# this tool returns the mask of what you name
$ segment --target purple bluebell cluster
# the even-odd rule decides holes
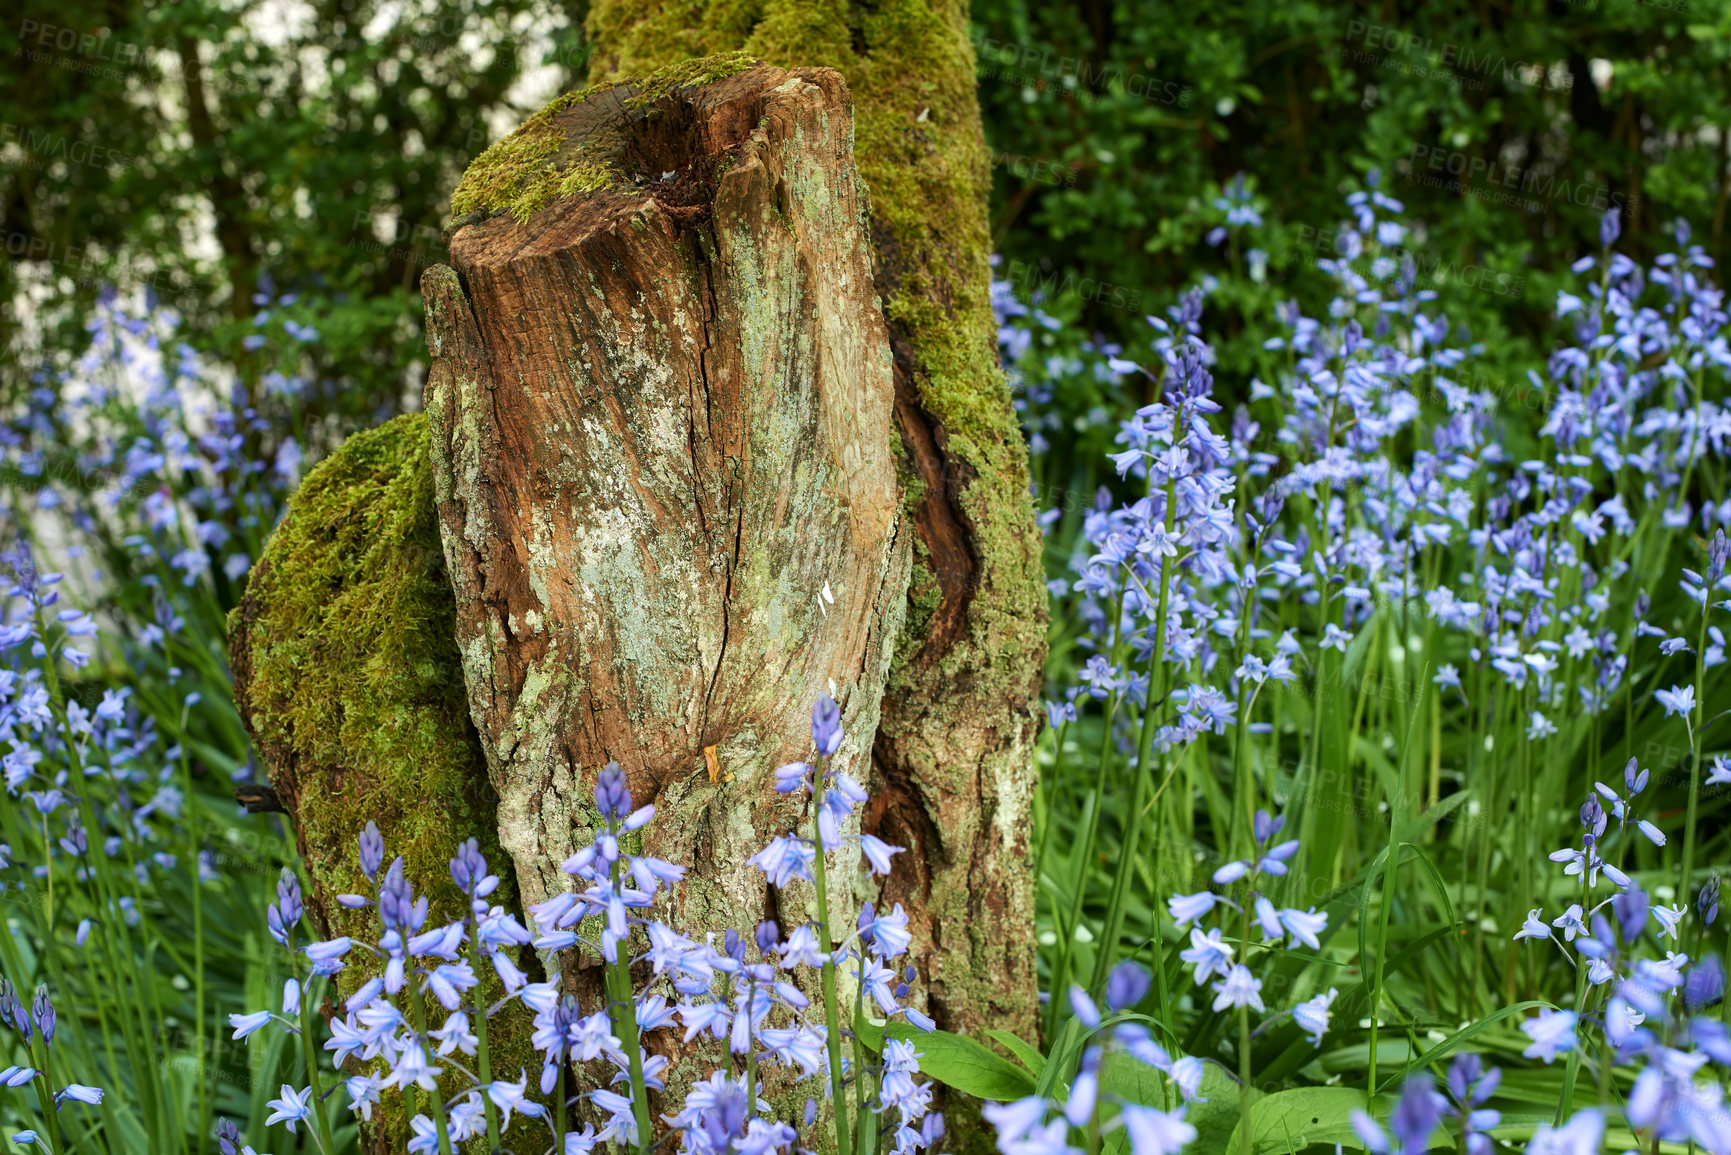
[[[22,1145],[42,1143],[54,1152],[64,1149],[56,1116],[67,1102],[98,1106],[104,1099],[104,1089],[73,1082],[55,1086],[65,1071],[55,1072],[53,1046],[58,1027],[58,1017],[46,987],[39,987],[31,1003],[26,1005],[8,981],[0,977],[0,1023],[15,1032],[33,1065],[9,1065],[0,1071],[0,1088],[13,1089],[29,1087],[35,1091],[43,1117],[38,1125],[13,1134],[13,1140]],[[52,1103],[53,1113],[48,1113],[41,1105]]]
[[[1202,336],[1210,279],[1149,320],[1151,356],[1096,347],[1077,364],[1037,356],[1059,324],[1000,285],[994,297],[1036,463],[1072,419],[1079,453],[1106,415],[1073,418],[1061,392],[1087,393],[1089,369],[1112,374],[1130,400],[1107,458],[1119,482],[1084,509],[1050,508],[1039,521],[1069,555],[1067,573],[1048,584],[1070,622],[1070,682],[1047,708],[1058,766],[1078,733],[1101,734],[1096,803],[1081,810],[1075,883],[1053,874],[1054,990],[1068,972],[1094,872],[1095,827],[1128,796],[1137,821],[1197,840],[1153,861],[1158,875],[1206,863],[1214,888],[1172,894],[1148,930],[1158,951],[1177,926],[1194,992],[1170,1011],[1199,1040],[1268,1009],[1251,951],[1291,960],[1282,977],[1317,992],[1286,1011],[1315,1047],[1329,1031],[1335,990],[1319,962],[1330,946],[1327,912],[1290,898],[1352,893],[1352,860],[1312,861],[1315,829],[1342,825],[1323,808],[1360,804],[1328,793],[1362,776],[1371,805],[1344,824],[1376,848],[1422,818],[1462,871],[1450,882],[1473,953],[1485,955],[1491,935],[1553,938],[1567,961],[1520,980],[1581,989],[1523,1022],[1526,1061],[1578,1067],[1586,1042],[1610,1038],[1606,1015],[1657,1015],[1656,990],[1677,1010],[1692,972],[1719,974],[1716,958],[1692,967],[1682,943],[1704,942],[1719,900],[1717,874],[1701,878],[1700,787],[1731,783],[1731,759],[1711,749],[1709,698],[1727,655],[1719,613],[1731,609],[1731,503],[1721,490],[1731,417],[1723,401],[1731,360],[1724,300],[1705,252],[1678,223],[1674,249],[1643,267],[1616,251],[1617,213],[1605,215],[1599,249],[1573,266],[1584,287],[1557,295],[1558,346],[1514,389],[1479,368],[1486,347],[1450,322],[1407,248],[1417,236],[1372,174],[1319,266],[1336,290],[1322,311],[1286,300],[1231,413],[1215,399],[1218,356]],[[1627,1050],[1642,1086],[1669,1089],[1632,1103],[1627,1119],[1643,1138],[1680,1136],[1682,1114],[1696,1110],[1690,1138],[1712,1151],[1731,1150],[1731,1133],[1704,1139],[1718,1106],[1678,1107],[1718,1093],[1679,1020],[1651,1036],[1673,1050]],[[1353,715],[1351,740],[1385,745],[1328,749],[1324,689],[1377,661],[1404,664],[1397,717],[1435,723],[1430,784],[1404,768],[1423,758],[1424,732],[1377,735]],[[1387,1150],[1420,1150],[1445,1107],[1471,1124],[1463,1141],[1482,1151],[1494,1109],[1412,1083]],[[1685,741],[1686,807],[1663,800],[1633,754],[1634,735],[1660,726]],[[1262,225],[1252,191],[1234,182],[1214,205],[1225,217],[1208,242],[1247,243]],[[1604,1103],[1533,1139],[1537,1150],[1594,1150],[1605,1127]],[[1123,882],[1113,879],[1100,956],[1131,948],[1115,918]],[[1628,927],[1600,912],[1640,904]],[[1170,813],[1142,808],[1146,781]],[[1445,734],[1461,768],[1442,773]],[[1052,999],[1051,1026],[1074,1000]],[[1668,901],[1647,905],[1642,878]],[[1509,403],[1540,404],[1532,421]],[[1270,837],[1289,818],[1293,838]],[[1461,981],[1482,982],[1484,961]]]
[[[103,1104],[103,1135],[143,1133],[153,1145],[209,1125],[211,1089],[201,1085],[190,1098],[169,1088],[178,1059],[209,1062],[211,1002],[202,968],[214,965],[202,934],[207,893],[227,895],[241,885],[214,870],[224,838],[244,823],[219,787],[215,813],[193,791],[194,761],[222,781],[247,777],[245,742],[229,705],[232,691],[220,654],[223,614],[274,524],[299,467],[300,401],[248,389],[229,368],[206,362],[180,339],[176,317],[147,298],[139,309],[105,292],[91,315],[83,354],[47,361],[0,417],[0,451],[8,474],[0,499],[0,760],[7,796],[0,808],[0,889],[29,896],[7,907],[24,917],[7,927],[23,949],[6,952],[4,966],[20,988],[46,980],[110,1033],[95,1050],[73,1031],[82,1054],[103,1053],[116,1084],[131,1087]],[[56,1153],[96,1143],[94,1125],[71,1120],[27,1133]],[[189,990],[186,1005],[152,990],[165,952]],[[186,1041],[165,1056],[163,1000]],[[64,1096],[94,1103],[96,1092],[71,1084]],[[63,1055],[54,1075],[65,1076],[72,1058]],[[37,1055],[11,1073],[43,1066]],[[236,818],[214,824],[212,815],[231,810]],[[100,958],[101,978],[84,964]],[[25,1109],[23,1090],[7,1101]]]
[[[1190,967],[1194,985],[1201,987],[1217,974],[1220,978],[1211,984],[1213,1011],[1244,1008],[1263,1014],[1267,1009],[1261,996],[1262,983],[1250,967],[1248,928],[1254,923],[1261,933],[1257,945],[1265,958],[1289,940],[1314,952],[1322,947],[1319,936],[1327,931],[1327,914],[1315,909],[1277,908],[1271,898],[1259,888],[1259,880],[1285,876],[1288,862],[1300,848],[1296,839],[1277,840],[1286,822],[1259,809],[1252,824],[1257,857],[1229,862],[1214,871],[1212,882],[1239,894],[1238,900],[1210,889],[1190,894],[1172,894],[1168,900],[1168,912],[1181,932],[1189,928],[1190,946],[1179,953],[1182,961]],[[1331,1007],[1339,992],[1332,987],[1295,1006],[1291,1012],[1317,1047],[1328,1028]],[[1236,946],[1222,934],[1232,929],[1218,924],[1204,932],[1202,924],[1213,919],[1224,920],[1229,909],[1242,925]]]
[[[302,989],[313,978],[342,972],[357,951],[370,956],[371,975],[343,1000],[323,1047],[344,1070],[350,1111],[367,1120],[386,1094],[421,1093],[432,1109],[412,1114],[410,1152],[446,1151],[484,1134],[493,1140],[515,1115],[540,1121],[564,1155],[613,1144],[642,1152],[654,1140],[646,1093],[664,1091],[668,1059],[642,1045],[647,1032],[679,1032],[686,1044],[705,1036],[722,1045],[731,1062],[691,1087],[681,1108],[661,1119],[692,1155],[785,1153],[816,1144],[817,1097],[830,1097],[832,1113],[846,1119],[851,1100],[859,1127],[882,1133],[881,1149],[903,1155],[934,1146],[943,1134],[942,1116],[931,1111],[932,1087],[918,1079],[919,1042],[885,1028],[878,1059],[870,1060],[851,1029],[851,1059],[840,1049],[833,968],[851,967],[857,999],[841,1021],[935,1025],[908,1001],[916,971],[900,964],[912,942],[905,911],[863,908],[852,934],[832,943],[823,901],[819,920],[784,930],[773,922],[697,942],[652,915],[658,901],[682,882],[685,867],[625,850],[624,839],[653,822],[654,805],[636,806],[622,768],[612,762],[598,773],[593,799],[604,823],[592,842],[561,864],[574,887],[528,909],[528,925],[491,899],[499,883],[473,839],[458,848],[449,870],[469,909],[441,922],[405,879],[401,857],[384,864],[386,849],[373,823],[359,838],[359,859],[374,893],[339,896],[341,906],[378,912],[378,938],[307,941],[299,933],[304,903],[294,876],[286,871],[265,919],[271,934],[309,973],[285,987],[283,1009],[232,1015],[235,1037],[243,1039],[274,1020],[290,1031],[306,1029]],[[821,878],[828,856],[851,844],[884,874],[894,849],[867,835],[842,837],[841,825],[866,794],[846,776],[824,769],[841,738],[839,710],[826,695],[812,712],[817,766],[796,762],[776,772],[776,789],[813,791],[818,805],[811,839],[793,832],[779,837],[753,860],[776,887]],[[541,1070],[494,1077],[486,1063],[486,1023],[512,1000],[530,1009]],[[532,947],[553,974],[564,951],[586,951],[607,963],[606,999],[584,1007],[557,979],[531,982],[518,963],[523,948]],[[760,1091],[771,1067],[819,1087],[801,1119],[777,1119]],[[316,1080],[306,1088],[283,1087],[270,1122],[319,1122]],[[481,966],[491,969],[505,995],[489,1005],[477,1003]],[[573,1068],[593,1066],[593,1090],[567,1093]],[[648,964],[649,980],[633,987],[631,965]],[[572,1109],[587,1117],[581,1127],[565,1125]]]

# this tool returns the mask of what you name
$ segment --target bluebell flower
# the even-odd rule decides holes
[[[1562,1128],[1555,1128],[1547,1122],[1541,1122],[1527,1146],[1528,1155],[1595,1155],[1601,1148],[1604,1131],[1604,1116],[1595,1108],[1587,1108],[1577,1112]]]
[[[1168,900],[1169,915],[1177,922],[1179,930],[1184,929],[1187,925],[1204,917],[1213,910],[1219,899],[1212,891],[1204,891],[1189,895],[1173,894]]]
[[[1541,1059],[1549,1065],[1558,1055],[1574,1049],[1576,1041],[1575,1030],[1578,1015],[1572,1010],[1539,1011],[1536,1017],[1521,1022],[1521,1030],[1528,1035],[1532,1043],[1523,1052],[1524,1057]]]
[[[1313,1046],[1320,1047],[1322,1037],[1329,1028],[1332,1004],[1338,996],[1338,990],[1332,987],[1328,990],[1296,1005],[1293,1010],[1293,1018],[1310,1040]]]
[[[1212,1010],[1221,1011],[1230,1007],[1237,1008],[1248,1007],[1260,1012],[1266,1010],[1260,995],[1262,983],[1242,964],[1236,964],[1226,971],[1223,980],[1211,985],[1217,996],[1212,1005]]]
[[[235,1029],[231,1037],[237,1040],[244,1040],[271,1021],[273,1016],[269,1010],[246,1013],[230,1013],[229,1022]]]
[[[272,1110],[266,1121],[267,1126],[282,1122],[291,1134],[295,1133],[297,1125],[312,1118],[311,1091],[310,1087],[298,1091],[288,1084],[281,1084],[279,1098],[269,1100],[268,1105]]]
[[[1390,1118],[1389,1129],[1393,1133],[1394,1143],[1366,1112],[1355,1109],[1351,1116],[1352,1127],[1367,1150],[1378,1155],[1420,1155],[1428,1149],[1430,1140],[1442,1118],[1446,1100],[1436,1092],[1428,1075],[1421,1073],[1409,1077]]]
[[[1181,960],[1192,965],[1195,985],[1201,985],[1214,973],[1225,975],[1232,962],[1233,949],[1223,942],[1218,928],[1211,929],[1206,935],[1199,929],[1192,928],[1190,937],[1191,947],[1180,953]]]
[[[1142,1001],[1150,989],[1152,980],[1145,969],[1131,960],[1124,960],[1116,965],[1108,975],[1106,991],[1106,1004],[1111,1011],[1120,1011],[1130,1009]]]
[[[1653,698],[1663,707],[1666,716],[1681,715],[1686,717],[1693,711],[1695,704],[1695,689],[1693,685],[1674,686],[1667,690],[1654,690]]]

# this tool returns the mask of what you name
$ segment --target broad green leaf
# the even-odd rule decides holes
[[[1034,1075],[995,1053],[974,1039],[940,1030],[925,1032],[904,1023],[891,1023],[886,1027],[873,1024],[861,1017],[856,1017],[854,1029],[864,1044],[875,1052],[881,1051],[885,1037],[912,1042],[918,1055],[920,1072],[955,1090],[984,1099],[1009,1102],[1033,1094],[1036,1086]]]
[[[1311,1145],[1340,1145],[1356,1150],[1364,1150],[1350,1124],[1352,1112],[1365,1106],[1364,1092],[1360,1089],[1340,1087],[1307,1087],[1276,1093],[1259,1099],[1251,1106],[1252,1155],[1300,1151]],[[1239,1127],[1235,1127],[1223,1151],[1237,1154],[1242,1148],[1242,1135]]]
[[[986,1034],[1006,1048],[1037,1077],[1044,1070],[1045,1058],[1035,1047],[1009,1032],[996,1029],[987,1029]]]

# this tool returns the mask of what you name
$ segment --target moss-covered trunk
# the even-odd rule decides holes
[[[883,838],[908,846],[885,896],[905,902],[923,931],[915,937],[933,1016],[950,1030],[1003,1028],[1033,1039],[1037,1017],[1033,883],[1027,841],[1046,620],[1040,541],[1027,488],[1026,452],[997,359],[989,296],[988,161],[983,140],[965,3],[960,0],[711,0],[595,0],[591,7],[592,85],[714,53],[742,50],[775,65],[832,67],[846,77],[855,100],[857,165],[870,191],[875,275],[895,357],[896,410],[909,512],[918,534],[907,621],[886,692],[874,753],[879,806],[867,820]]]
[[[1037,1004],[1027,832],[1045,611],[1024,453],[993,346],[984,201],[986,170],[962,7],[893,0],[873,9],[791,5],[666,27],[676,16],[622,2],[593,9],[604,76],[676,61],[645,79],[561,98],[475,162],[455,198],[457,266],[429,278],[430,410],[353,439],[311,474],[270,546],[233,624],[238,701],[298,826],[319,901],[354,887],[353,836],[370,816],[406,854],[418,889],[449,889],[442,856],[468,833],[507,850],[528,901],[555,885],[559,851],[582,833],[582,799],[601,757],[634,763],[635,785],[675,811],[704,900],[681,911],[691,931],[757,917],[763,902],[738,902],[740,863],[780,811],[729,798],[726,777],[796,755],[789,713],[832,677],[852,690],[850,740],[871,753],[876,801],[865,826],[906,847],[881,897],[908,905],[930,1012],[951,1030],[1003,1027],[1032,1038]],[[540,506],[601,542],[613,513],[657,518],[634,565],[649,577],[690,548],[719,564],[693,569],[686,603],[673,587],[645,619],[624,575],[568,573],[575,537],[542,558]],[[715,118],[695,106],[694,89],[771,80],[821,89],[803,130],[837,159],[803,176],[759,153],[736,175],[741,134],[788,143],[802,115]],[[849,135],[869,194],[870,286],[863,256],[813,243],[812,204],[841,197],[819,216],[847,214]],[[799,492],[827,468],[851,515],[787,520],[764,495]],[[670,638],[684,639],[654,658],[663,690],[687,665],[712,683],[659,705],[631,663]],[[555,642],[571,675],[551,714],[523,698]],[[671,424],[604,400],[659,379]],[[837,67],[854,89],[854,127],[835,136],[848,87],[830,73],[766,69],[752,60]],[[765,528],[762,558],[723,539],[744,514]],[[607,509],[603,448],[612,445],[629,500]],[[838,549],[847,578],[820,609],[826,550]],[[731,179],[739,231],[724,245],[714,216]],[[584,467],[565,461],[590,403],[607,419],[582,432]],[[805,454],[768,420],[783,410],[807,431]],[[751,664],[777,652],[779,635],[796,655],[765,678]],[[616,584],[592,605],[549,585]],[[830,413],[820,395],[845,379],[857,395]],[[684,402],[666,387],[674,361],[690,368]],[[453,574],[439,564],[436,487]],[[743,46],[747,53],[676,63],[712,47]],[[859,523],[887,497],[890,526]],[[546,629],[546,606],[562,600],[566,621]],[[499,387],[517,391],[512,412],[497,409]]]

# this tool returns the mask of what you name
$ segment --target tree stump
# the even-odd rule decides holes
[[[819,693],[835,693],[848,737],[833,763],[864,782],[910,571],[895,468],[892,359],[873,280],[863,187],[853,164],[850,95],[839,73],[755,66],[705,83],[624,84],[560,100],[498,147],[499,157],[532,162],[498,176],[520,194],[512,212],[467,219],[449,241],[454,268],[433,267],[422,280],[432,367],[426,386],[436,497],[469,703],[498,799],[498,830],[528,904],[568,888],[559,863],[591,838],[595,774],[610,760],[625,768],[636,802],[657,804],[644,851],[692,867],[669,919],[689,934],[776,917],[787,927],[807,920],[808,910],[784,911],[748,858],[772,836],[808,816],[804,799],[772,792],[773,768],[811,755],[809,712]]]

